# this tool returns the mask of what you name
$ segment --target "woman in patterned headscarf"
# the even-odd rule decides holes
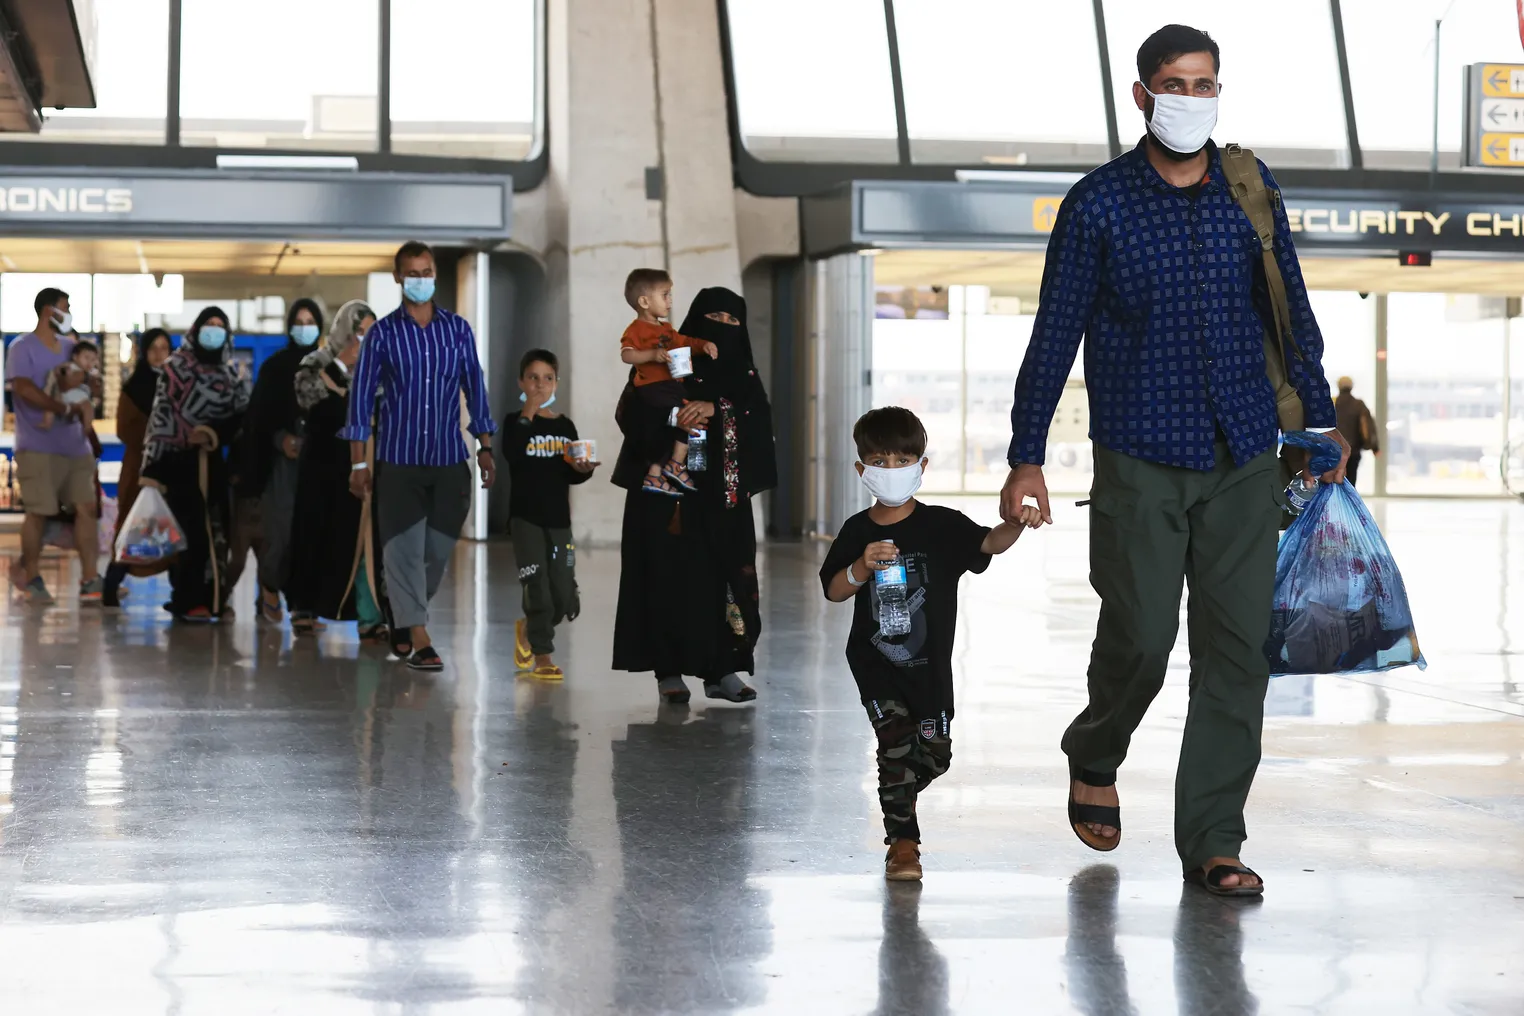
[[[208,306],[197,317],[181,345],[165,362],[152,406],[147,430],[142,483],[160,488],[187,541],[187,548],[176,557],[169,573],[173,590],[169,608],[178,620],[205,623],[220,619],[227,600],[228,536],[231,503],[228,472],[222,451],[238,432],[250,398],[250,380],[230,359],[228,316],[217,306]]]
[[[358,357],[362,339],[376,318],[364,301],[352,300],[340,307],[324,346],[304,358],[294,378],[295,397],[302,416],[306,437],[298,476],[292,540],[292,568],[285,591],[291,611],[334,620],[357,620],[362,642],[387,639],[389,615],[369,501],[360,502],[348,493],[351,467],[349,443],[338,436],[347,419],[350,372]]]

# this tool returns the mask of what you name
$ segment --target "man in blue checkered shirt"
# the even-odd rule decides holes
[[[1218,895],[1260,895],[1264,883],[1238,859],[1246,834],[1243,810],[1257,766],[1268,665],[1262,651],[1270,619],[1278,523],[1277,411],[1263,352],[1265,325],[1271,318],[1257,234],[1224,182],[1220,155],[1210,139],[1218,100],[1219,49],[1209,35],[1174,24],[1152,35],[1139,50],[1134,98],[1149,126],[1137,148],[1080,180],[1062,203],[1049,246],[1038,314],[1015,392],[1009,478],[1002,493],[1002,515],[1013,519],[1029,496],[1051,522],[1042,468],[1051,418],[1083,337],[1095,464],[1091,503],[1091,577],[1102,604],[1088,677],[1089,702],[1062,739],[1072,772],[1070,821],[1080,839],[1097,850],[1114,850],[1122,837],[1115,777],[1135,730],[1163,682],[1177,631],[1182,586],[1189,582],[1190,699],[1177,778],[1175,836],[1186,879]],[[1323,346],[1276,191],[1276,258],[1288,292],[1296,356],[1287,365],[1311,429],[1337,431],[1333,404],[1321,364]],[[1344,462],[1323,480],[1343,480]],[[1265,186],[1275,192],[1275,181],[1261,164]]]

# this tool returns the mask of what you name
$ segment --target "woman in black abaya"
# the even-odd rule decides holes
[[[756,537],[751,497],[776,485],[777,473],[770,406],[752,355],[744,299],[728,289],[710,288],[697,294],[680,333],[716,343],[720,356],[695,358],[695,374],[685,380],[689,401],[678,418],[683,426],[707,429],[708,469],[693,474],[699,492],[675,500],[640,490],[645,467],[639,456],[640,434],[653,423],[642,415],[650,412],[626,389],[617,414],[626,439],[611,479],[627,490],[621,547],[622,565],[614,644],[614,669],[656,673],[662,698],[677,705],[689,701],[682,674],[702,678],[707,697],[750,702],[756,694],[739,675],[755,671],[754,650],[760,631],[759,590],[756,569]]]

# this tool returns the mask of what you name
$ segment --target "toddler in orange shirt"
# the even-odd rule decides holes
[[[634,366],[635,394],[641,403],[660,413],[651,413],[652,420],[660,415],[665,424],[653,429],[649,440],[641,442],[649,468],[641,489],[647,492],[675,497],[697,490],[687,470],[687,433],[676,425],[676,413],[686,402],[684,384],[672,376],[670,350],[684,348],[717,359],[718,348],[712,343],[680,335],[667,320],[672,312],[672,281],[667,271],[640,268],[628,275],[624,297],[638,316],[626,329],[621,340],[621,361]]]

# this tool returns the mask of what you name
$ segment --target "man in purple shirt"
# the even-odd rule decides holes
[[[475,458],[485,488],[491,488],[496,470],[490,439],[495,430],[473,332],[466,320],[435,304],[435,263],[430,247],[411,241],[396,251],[393,276],[402,287],[403,305],[374,324],[362,343],[350,395],[348,424],[340,434],[351,442],[351,492],[362,499],[374,492],[375,515],[383,549],[381,554],[395,626],[392,647],[414,670],[437,671],[444,667],[427,630],[428,604],[437,590],[470,508],[471,484],[470,455],[461,429],[461,397],[465,397],[470,433],[479,441]],[[367,445],[374,433],[374,484]]]
[[[80,596],[83,601],[99,602],[103,590],[98,571],[97,514],[95,479],[96,460],[82,425],[78,405],[72,407],[45,393],[49,373],[68,362],[76,340],[66,337],[73,331],[68,294],[54,287],[40,290],[33,304],[39,318],[34,331],[13,341],[5,356],[6,384],[12,394],[16,420],[15,459],[25,510],[22,532],[22,557],[12,572],[12,581],[34,603],[51,603],[53,599],[38,571],[45,523],[66,505],[74,507],[76,544],[81,564]],[[52,425],[44,427],[44,416],[53,413]]]

